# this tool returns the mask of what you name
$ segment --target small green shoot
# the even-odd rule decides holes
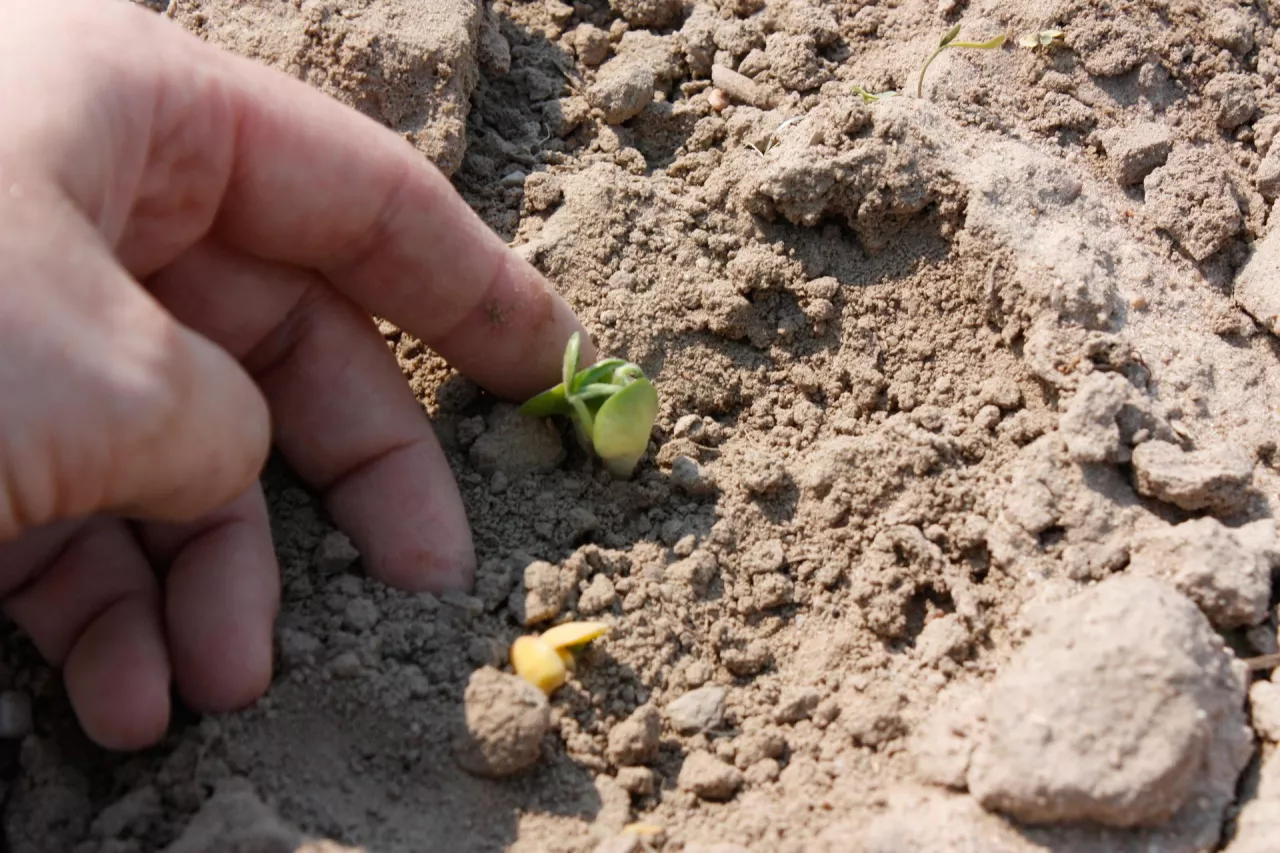
[[[522,413],[536,417],[567,416],[573,422],[578,440],[587,451],[594,450],[611,474],[621,479],[629,478],[646,450],[658,409],[658,395],[639,366],[617,358],[604,359],[584,369],[579,369],[581,338],[576,331],[567,342],[562,369],[562,382],[527,401],[521,408]]]
[[[860,86],[854,84],[853,91],[860,97],[864,103],[869,104],[875,103],[885,98],[900,96],[899,92],[892,90],[874,94],[864,89]]]
[[[958,23],[945,33],[940,40],[939,45],[925,63],[920,72],[917,87],[917,97],[923,97],[923,82],[927,69],[937,56],[949,48],[961,48],[985,50],[992,50],[1002,47],[1006,39],[1005,34],[1001,34],[986,41],[980,42],[956,41],[962,27]]]
[[[1040,47],[1050,47],[1062,42],[1064,35],[1063,30],[1052,29],[1026,34],[1019,39],[1019,45],[1028,49],[1034,49]]]

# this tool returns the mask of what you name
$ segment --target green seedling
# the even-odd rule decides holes
[[[1062,42],[1064,35],[1063,30],[1052,29],[1038,32],[1029,33],[1019,38],[1019,45],[1028,49],[1034,49],[1040,47],[1049,47]]]
[[[579,369],[581,338],[576,331],[567,344],[564,356],[561,383],[525,402],[520,411],[534,417],[567,416],[573,422],[579,442],[588,451],[594,450],[610,473],[622,479],[629,478],[645,452],[658,411],[658,397],[656,391],[639,366],[617,358],[604,359],[584,369]]]
[[[900,96],[899,92],[892,90],[874,94],[864,89],[860,86],[854,85],[853,90],[862,100],[865,104],[873,104],[885,98]]]
[[[960,31],[961,27],[958,23],[943,35],[938,46],[925,63],[920,72],[917,87],[917,97],[923,97],[923,82],[927,69],[937,56],[949,48],[962,48],[984,50],[992,50],[1002,47],[1006,39],[1005,35],[1001,34],[986,41],[980,42],[956,41]]]

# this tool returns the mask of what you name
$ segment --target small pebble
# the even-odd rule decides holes
[[[359,553],[345,533],[334,531],[327,535],[322,540],[313,557],[313,566],[322,573],[336,573],[346,569],[360,557]]]
[[[596,574],[579,597],[578,610],[585,615],[595,615],[611,609],[617,600],[617,594],[613,583],[605,574]]]
[[[635,796],[646,796],[652,794],[656,788],[656,778],[653,770],[647,767],[628,766],[619,768],[616,776],[616,780],[620,787]]]
[[[344,621],[347,626],[357,633],[367,631],[376,625],[380,616],[377,606],[369,598],[354,598],[348,602],[344,611]]]
[[[615,726],[609,731],[606,755],[609,761],[617,765],[634,765],[648,763],[657,758],[660,742],[661,722],[659,712],[651,705],[646,705],[639,708],[628,718]]]
[[[684,455],[676,457],[672,464],[671,475],[672,483],[691,496],[704,496],[714,491],[716,487],[715,479],[704,467],[689,457]]]
[[[710,680],[714,673],[712,667],[704,661],[696,660],[689,664],[684,673],[684,680],[686,685],[692,689],[698,688],[705,684]]]
[[[693,534],[686,534],[676,541],[672,548],[673,553],[678,557],[682,558],[691,555],[697,546],[697,537]]]
[[[354,678],[359,675],[362,668],[358,656],[353,652],[341,652],[330,662],[329,671],[335,678],[346,679]]]
[[[685,760],[678,777],[678,787],[706,800],[721,801],[731,799],[742,786],[745,780],[741,771],[704,751],[698,751],[689,755]]]
[[[587,97],[591,104],[602,111],[607,124],[612,125],[620,124],[638,115],[652,101],[656,80],[652,69],[638,61],[614,58],[602,66],[594,84],[587,92]]]
[[[673,437],[680,438],[687,438],[695,440],[702,436],[705,430],[704,422],[700,416],[693,414],[689,414],[683,416],[676,421],[673,430]]]
[[[673,729],[680,734],[689,735],[718,728],[723,724],[727,691],[723,687],[711,685],[696,689],[684,694],[667,705],[666,712]]]
[[[545,695],[531,684],[515,676],[503,673],[492,667],[485,667],[472,674],[465,692],[465,728],[455,746],[455,756],[460,766],[470,774],[490,778],[509,776],[534,764],[539,758],[542,740],[551,724],[550,706]]]
[[[821,698],[819,692],[811,687],[802,687],[785,690],[774,712],[775,721],[782,724],[794,723],[807,718],[817,706]]]
[[[757,639],[751,641],[742,649],[727,649],[721,653],[721,663],[733,674],[740,677],[744,677],[758,674],[768,666],[771,660],[771,656],[767,644],[762,640]]]
[[[708,102],[712,109],[717,113],[722,112],[730,106],[730,98],[721,88],[711,88],[708,93]]]

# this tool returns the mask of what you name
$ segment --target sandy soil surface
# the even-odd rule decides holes
[[[475,526],[482,564],[474,595],[439,598],[393,593],[363,576],[357,552],[284,468],[266,475],[285,586],[276,682],[256,708],[219,718],[180,717],[164,745],[138,756],[103,755],[77,734],[57,677],[10,631],[0,661],[4,833],[13,853],[409,851],[996,853],[1263,853],[1280,849],[1280,682],[1245,660],[1277,651],[1274,594],[1280,417],[1280,236],[1269,224],[1270,201],[1280,193],[1280,35],[1264,5],[1239,0],[582,0],[173,0],[158,11],[205,38],[287,70],[395,128],[450,174],[470,203],[564,291],[604,351],[642,364],[663,396],[650,453],[631,482],[613,482],[560,431],[485,396],[398,328],[381,327],[447,447]],[[574,617],[612,625],[549,703],[500,672],[514,637]],[[945,50],[915,93],[920,65],[955,23],[963,40],[1010,34],[1001,50]],[[1049,29],[1063,34],[1033,49],[1018,40]]]

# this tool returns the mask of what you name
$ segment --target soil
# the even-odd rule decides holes
[[[420,343],[384,321],[380,326],[446,447],[474,525],[481,565],[473,595],[399,594],[364,577],[356,551],[282,464],[265,474],[284,579],[276,680],[256,707],[217,718],[181,714],[163,745],[139,755],[105,755],[77,732],[57,675],[9,630],[0,662],[0,753],[8,850],[106,853],[321,850],[882,853],[925,851],[1255,853],[1280,848],[1280,679],[1243,661],[1276,652],[1280,409],[1280,232],[1270,226],[1271,200],[1280,194],[1280,33],[1265,5],[1238,0],[506,0],[177,0],[148,4],[207,39],[289,71],[401,132],[450,175],[463,196],[566,295],[603,351],[641,364],[663,399],[649,455],[629,482],[614,481],[558,426],[529,421],[459,377]],[[502,672],[512,639],[568,618],[610,623],[549,702]],[[915,94],[920,65],[954,23],[973,41],[1010,33],[1001,50],[943,50]],[[1062,38],[1028,49],[1020,37],[1056,28]]]

